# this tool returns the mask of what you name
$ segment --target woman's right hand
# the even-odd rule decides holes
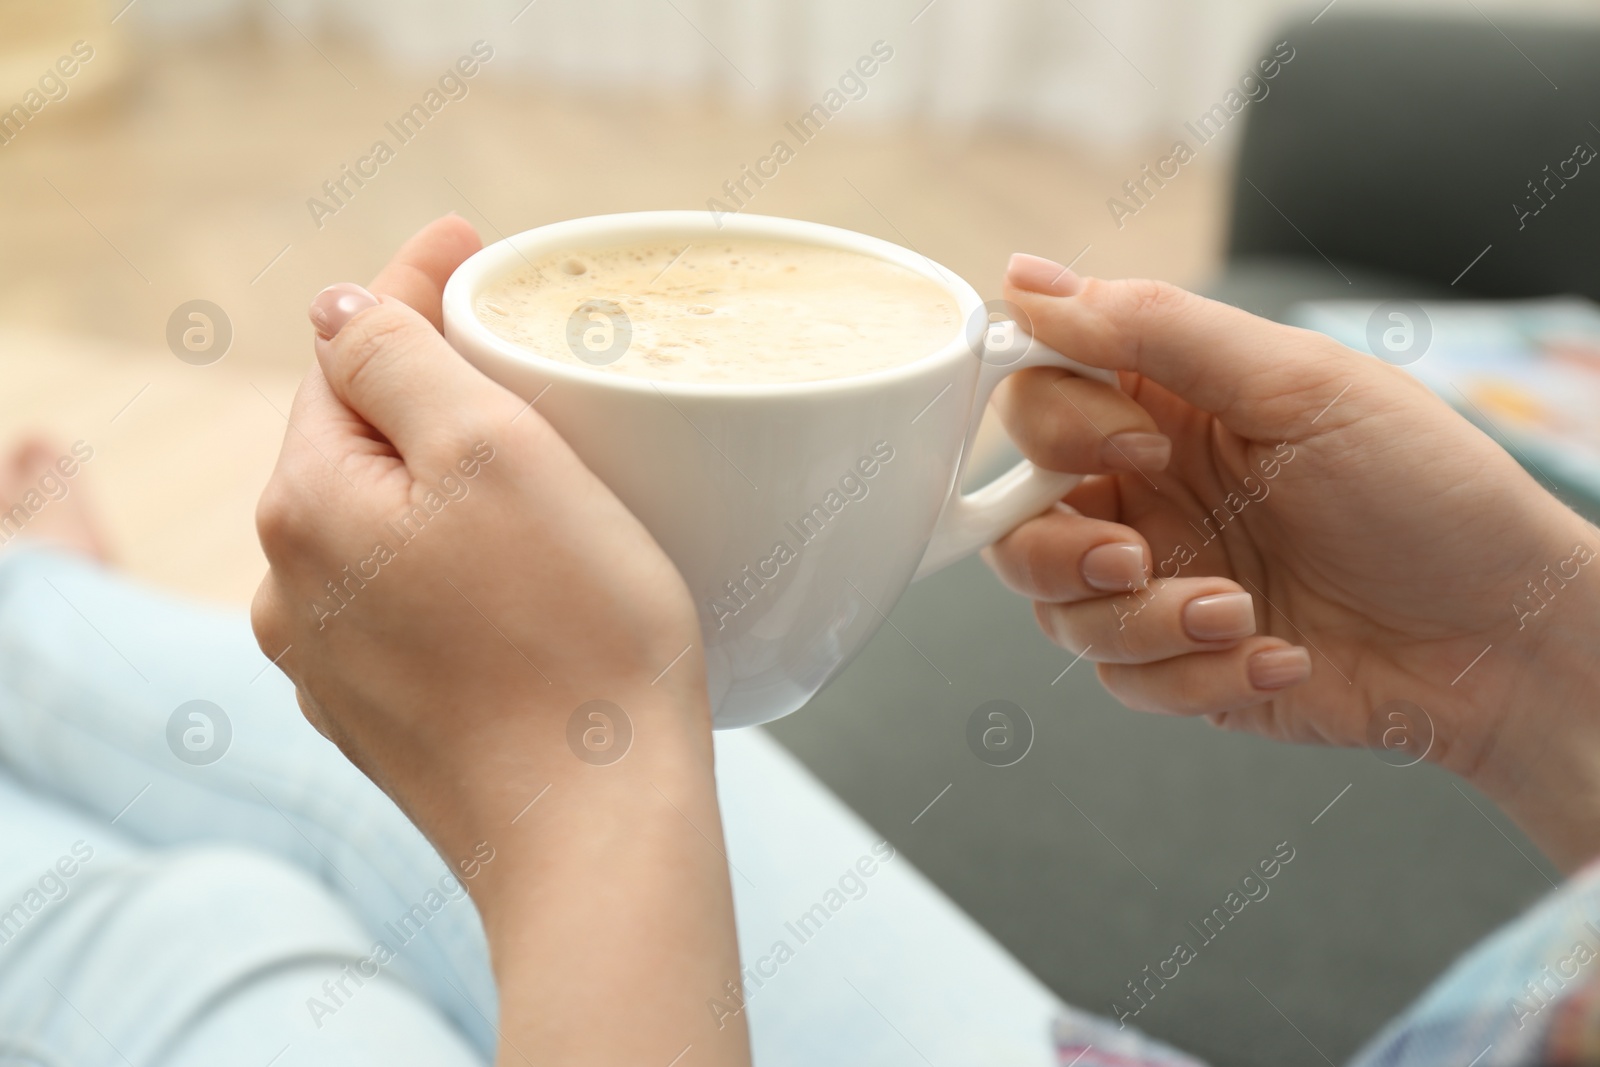
[[[1008,273],[1006,293],[1041,340],[1082,363],[1119,371],[1124,392],[1042,367],[1015,375],[996,399],[1005,423],[1024,453],[1045,468],[1091,474],[1060,506],[1020,527],[986,554],[1006,584],[1035,600],[1041,628],[1062,647],[1096,662],[1107,689],[1133,709],[1205,716],[1218,725],[1285,740],[1397,747],[1434,760],[1472,780],[1509,810],[1557,861],[1572,866],[1600,852],[1600,538],[1495,444],[1407,373],[1315,333],[1279,325],[1160,283],[1083,280],[1050,262],[1018,255]]]

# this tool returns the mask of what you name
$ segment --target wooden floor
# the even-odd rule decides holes
[[[185,591],[236,601],[247,599],[263,567],[250,524],[253,501],[272,464],[295,381],[310,358],[305,303],[325,283],[367,279],[402,239],[431,217],[458,210],[490,239],[564,217],[647,208],[700,207],[782,135],[783,114],[734,113],[708,100],[580,97],[518,84],[491,67],[318,228],[306,201],[387,133],[384,124],[421,99],[434,77],[390,72],[344,50],[230,37],[188,49],[117,56],[123,74],[113,86],[45,109],[0,154],[0,438],[34,425],[96,446],[88,474],[127,565],[138,574]],[[1105,203],[1159,148],[1133,148],[1108,159],[1002,131],[960,136],[866,124],[829,126],[755,196],[749,210],[837,224],[912,245],[994,295],[1007,254],[1025,248],[1102,276],[1147,275],[1194,284],[1218,261],[1224,159],[1199,160],[1119,231]],[[232,322],[235,340],[223,361],[203,368],[180,363],[165,347],[166,320],[179,304],[199,297],[220,304]]]

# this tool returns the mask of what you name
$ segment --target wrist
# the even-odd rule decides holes
[[[636,835],[641,814],[676,805],[698,825],[717,824],[709,700],[697,678],[686,685],[612,689],[603,697],[572,691],[543,696],[515,720],[515,727],[461,748],[467,758],[458,760],[451,776],[453,796],[441,799],[454,807],[445,834],[453,851],[493,850],[493,863],[484,863],[469,887],[488,927],[515,915],[521,904],[520,890],[545,873],[561,851],[571,851],[581,838],[599,850],[625,848]]]
[[[612,762],[596,763],[571,752],[564,723],[547,724],[539,778],[502,791],[489,810],[499,822],[495,859],[470,886],[483,920],[502,1006],[502,1029],[516,1056],[502,1050],[504,1063],[519,1062],[522,1049],[548,1062],[666,1062],[692,1043],[697,1062],[713,1065],[748,1064],[748,1048],[742,1016],[719,1021],[706,1007],[740,977],[731,893],[713,772],[709,709],[703,691],[684,702],[682,695],[639,695],[625,702],[634,732],[627,752]],[[625,1011],[630,1025],[616,1027],[617,1011]]]
[[[1483,726],[1478,758],[1462,775],[1499,806],[1564,870],[1572,870],[1600,853],[1600,647],[1600,531],[1563,509],[1562,537],[1552,542],[1560,547],[1549,563],[1515,590],[1505,629],[1494,650],[1507,658],[1494,670],[1500,684],[1487,688],[1473,716]]]

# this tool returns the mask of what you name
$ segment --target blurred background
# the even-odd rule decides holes
[[[0,434],[39,428],[95,447],[87,473],[122,564],[160,586],[243,605],[264,569],[251,525],[254,501],[275,456],[295,383],[311,358],[305,305],[324,284],[369,278],[404,238],[434,216],[459,211],[489,240],[565,217],[649,208],[705,208],[784,139],[796,154],[749,197],[749,211],[831,222],[916,247],[993,296],[1008,253],[1027,249],[1102,277],[1157,276],[1273,313],[1287,306],[1274,281],[1316,274],[1297,296],[1354,295],[1594,295],[1593,270],[1528,286],[1500,235],[1543,165],[1566,157],[1600,102],[1548,43],[1595,31],[1593,0],[1453,0],[1377,7],[1347,0],[463,0],[0,0]],[[1100,1013],[1252,864],[1288,838],[1303,854],[1257,915],[1138,1022],[1223,1063],[1291,1063],[1343,1057],[1465,945],[1544,889],[1553,873],[1489,807],[1423,766],[1402,771],[1362,753],[1289,752],[1186,724],[1133,720],[1033,632],[1028,612],[971,563],[913,589],[895,619],[957,682],[943,687],[892,629],[807,710],[776,727],[778,736],[1064,997]],[[1003,772],[973,760],[961,740],[970,710],[997,695],[1032,709],[1040,736],[1031,761]],[[1525,128],[1549,99],[1572,111],[1572,134],[1509,160],[1512,175],[1452,216],[1450,189],[1508,153],[1455,130]],[[1188,130],[1283,41],[1295,57],[1235,118],[1203,143]],[[199,299],[215,305],[216,358],[184,360],[168,329],[178,310]],[[1332,174],[1320,150],[1375,174],[1361,212],[1338,200],[1342,181],[1296,182],[1292,164]],[[1595,260],[1594,210],[1537,224],[1560,254]],[[1198,151],[1155,195],[1130,200],[1124,186],[1184,139]],[[1513,87],[1451,118],[1449,103],[1490,66]],[[785,125],[822,101],[833,117],[802,145]],[[1276,242],[1301,258],[1253,267],[1240,255]],[[891,53],[870,78],[840,82],[876,46]],[[1240,180],[1240,158],[1283,180],[1249,191]],[[1433,111],[1407,112],[1427,83],[1439,88]],[[991,432],[982,446],[995,463],[1005,450]],[[1338,126],[1319,141],[1310,119]]]
[[[1275,25],[1325,7],[1278,0],[900,0],[866,5],[835,0],[484,0],[444,3],[317,0],[0,0],[0,105],[18,105],[78,42],[93,53],[27,123],[0,125],[0,309],[11,397],[29,400],[7,418],[54,420],[67,405],[108,404],[107,420],[154,375],[173,374],[99,433],[177,432],[165,404],[199,402],[218,439],[184,443],[160,487],[114,476],[118,450],[106,450],[105,485],[114,531],[133,569],[185,590],[243,599],[259,572],[246,508],[271,449],[244,454],[243,437],[265,439],[309,353],[302,307],[324,283],[367,278],[422,220],[457,210],[490,239],[564,217],[658,207],[703,207],[757,160],[879,40],[894,55],[750,202],[750,210],[830,222],[914,245],[993,295],[1007,253],[1025,248],[1106,277],[1145,275],[1197,286],[1218,272],[1224,251],[1229,169],[1241,136],[1227,129],[1133,219],[1115,220],[1106,203],[1249,71]],[[197,374],[162,357],[167,319],[179,305],[198,298],[218,304],[234,327],[227,358]],[[417,104],[476,42],[493,56],[404,144],[386,127]],[[200,495],[215,506],[198,514],[173,502],[225,454],[230,478]],[[395,153],[358,187],[345,177],[382,139]],[[1524,1],[1556,18],[1592,4]],[[116,379],[77,373],[78,362],[103,357]],[[1425,7],[1480,18],[1465,0],[1444,0]],[[341,180],[354,195],[329,198],[323,183]],[[51,380],[66,384],[70,397],[46,398]],[[1339,0],[1328,20],[1360,3]]]

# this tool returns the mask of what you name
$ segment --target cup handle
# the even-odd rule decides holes
[[[1120,387],[1113,371],[1089,367],[1068,358],[1033,338],[1024,356],[1004,365],[983,361],[971,410],[967,432],[952,489],[913,580],[920,579],[951,564],[994,542],[1028,519],[1038,515],[1078,484],[1085,476],[1044,470],[1025,460],[973,492],[963,493],[960,487],[969,464],[978,428],[994,389],[1010,374],[1036,366],[1062,367],[1076,375]]]

